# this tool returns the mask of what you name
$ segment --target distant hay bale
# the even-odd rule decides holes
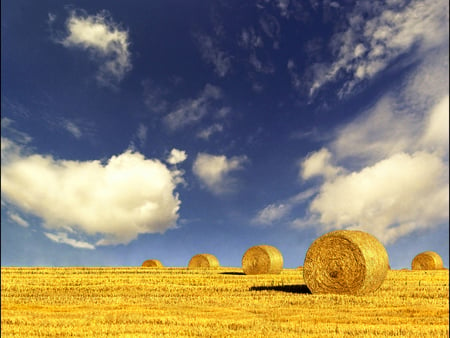
[[[188,264],[188,268],[191,269],[196,269],[201,268],[205,269],[210,268],[216,268],[220,266],[218,260],[214,255],[204,253],[206,254],[198,254],[192,257]]]
[[[248,249],[245,253],[242,258],[242,266],[243,270],[246,275],[263,274],[278,274],[282,271],[283,267],[283,257],[280,251],[276,248],[272,246],[266,245],[260,245],[258,246],[254,246]]]
[[[142,264],[142,267],[151,267],[156,268],[163,267],[162,263],[158,260],[154,259],[147,259],[149,260],[145,260]]]
[[[361,231],[343,230],[329,232],[315,240],[307,251],[303,267],[304,282],[312,293],[362,294],[368,293],[377,290],[384,280],[388,272],[389,262],[388,255],[384,247],[376,238],[369,234]]]
[[[412,262],[412,270],[435,270],[442,269],[443,267],[443,263],[442,259],[438,253],[431,251],[425,251],[415,256]]]

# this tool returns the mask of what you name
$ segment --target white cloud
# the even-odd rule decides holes
[[[249,57],[249,62],[257,72],[261,73],[268,74],[274,73],[274,66],[269,63],[264,63],[260,60],[258,58],[255,53],[251,53]]]
[[[137,133],[137,137],[141,145],[141,146],[145,144],[147,137],[148,128],[144,125],[143,124],[139,124],[138,130]]]
[[[445,95],[424,114],[413,114],[415,110],[405,109],[395,110],[396,106],[409,108],[404,101],[401,105],[398,98],[411,97],[412,92],[420,96],[411,84],[405,88],[407,93],[397,94],[397,101],[393,102],[390,96],[385,97],[366,115],[354,121],[339,131],[335,140],[329,144],[330,149],[325,148],[304,159],[302,177],[307,179],[316,175],[324,175],[324,181],[320,186],[320,192],[309,205],[310,216],[295,220],[292,225],[299,227],[313,226],[322,231],[328,231],[334,229],[359,229],[372,233],[385,243],[392,243],[402,236],[419,229],[429,229],[434,226],[448,222],[449,185],[448,142],[449,96]],[[345,167],[338,171],[329,163],[334,154],[335,161],[341,161]]]
[[[258,212],[254,219],[252,221],[253,224],[257,224],[268,225],[283,218],[290,210],[290,206],[280,203],[282,204],[270,204]]]
[[[412,231],[448,220],[449,189],[448,182],[448,166],[437,156],[423,152],[417,152],[412,154],[399,153],[378,162],[357,172],[339,176],[332,180],[327,180],[321,187],[320,192],[314,199],[310,205],[310,211],[315,215],[314,220],[319,222],[321,230],[344,229],[358,229],[370,232],[385,243],[392,243],[401,236]]]
[[[332,155],[328,149],[324,148],[316,152],[309,154],[301,163],[301,177],[304,179],[308,179],[315,176],[323,176],[328,179],[332,179],[339,173],[343,170],[342,169],[331,164]]]
[[[208,63],[212,64],[216,73],[219,77],[224,77],[228,73],[231,68],[231,57],[224,51],[219,48],[216,41],[211,37],[207,35],[201,34],[196,34],[195,36],[200,48],[200,51],[203,59]]]
[[[164,117],[164,122],[170,129],[174,130],[197,123],[207,115],[213,111],[213,107],[212,106],[213,102],[219,100],[222,96],[222,92],[219,87],[207,84],[201,94],[195,99],[190,99],[179,102],[175,109]],[[219,118],[224,116],[223,112],[228,113],[228,108],[223,108],[218,111],[218,116]]]
[[[258,226],[270,226],[277,222],[282,220],[288,216],[291,212],[294,207],[305,202],[315,194],[316,194],[318,189],[312,188],[307,190],[306,190],[299,193],[286,200],[270,204],[258,211],[251,221],[252,224]]]
[[[170,153],[170,154],[167,159],[167,163],[172,164],[172,165],[180,163],[186,160],[187,159],[187,155],[185,151],[176,149],[177,148],[173,148]]]
[[[277,0],[277,6],[279,7],[282,16],[288,16],[289,12],[288,9],[290,0]]]
[[[300,89],[301,85],[301,81],[299,76],[297,72],[297,68],[294,61],[291,59],[289,59],[287,65],[288,72],[291,78],[291,82],[292,86],[296,89]]]
[[[270,38],[273,42],[273,48],[278,50],[279,46],[279,42],[281,27],[280,29],[280,24],[276,17],[267,13],[263,13],[265,14],[262,14],[259,20],[262,29],[269,39]]]
[[[241,36],[240,35],[239,45],[247,49],[251,49],[252,50],[256,48],[259,48],[263,46],[263,41],[260,35],[258,35],[255,31],[253,27],[251,27],[247,29],[242,29]]]
[[[421,139],[420,143],[429,148],[429,150],[434,151],[445,154],[446,152],[448,155],[449,137],[449,96],[447,95],[435,106],[429,115],[426,121],[425,130]]]
[[[222,132],[223,130],[223,126],[220,124],[216,123],[204,129],[197,133],[197,137],[207,140],[208,140],[211,135],[218,132]]]
[[[207,188],[207,189],[216,194],[222,194],[232,192],[235,188],[235,180],[230,175],[231,171],[242,170],[244,165],[247,161],[247,156],[236,156],[228,159],[225,155],[213,155],[205,153],[199,153],[196,158],[193,165],[193,172]]]
[[[413,58],[417,58],[435,47],[444,46],[448,43],[448,0],[414,0],[405,4],[390,3],[383,7],[375,5],[367,7],[363,2],[356,6],[354,11],[348,18],[348,28],[336,34],[331,41],[336,57],[334,62],[327,67],[325,72],[316,73],[310,90],[310,95],[314,94],[317,90],[325,84],[337,80],[343,72],[348,79],[343,85],[339,93],[341,97],[351,92],[354,87],[362,81],[373,77],[388,66],[399,56],[415,48]],[[368,15],[368,18],[363,18],[363,15]]]
[[[162,233],[176,226],[180,201],[174,191],[177,184],[181,182],[180,171],[169,169],[158,160],[146,159],[142,154],[129,151],[112,157],[105,163],[96,160],[84,162],[54,159],[53,157],[38,154],[22,155],[26,151],[7,139],[2,138],[2,150],[5,154],[6,162],[2,157],[1,172],[1,187],[2,197],[23,211],[40,217],[44,222],[45,229],[64,230],[71,228],[88,235],[99,235],[103,237],[96,245],[128,243],[143,233]]]
[[[77,47],[88,51],[90,55],[100,66],[96,77],[99,83],[106,86],[113,86],[123,79],[126,73],[130,71],[132,67],[130,59],[131,55],[129,51],[129,36],[127,31],[123,30],[115,23],[109,19],[108,13],[104,11],[96,15],[86,15],[82,13],[78,15],[74,10],[66,22],[67,36],[59,42],[66,47]]]
[[[63,126],[66,130],[70,132],[74,137],[78,139],[81,138],[82,134],[81,130],[80,129],[74,122],[65,120],[67,121],[64,121]]]
[[[392,243],[401,237],[417,230],[428,230],[448,223],[449,213],[449,112],[448,49],[437,48],[424,54],[408,72],[398,86],[390,86],[391,91],[381,96],[375,104],[364,111],[353,121],[337,128],[331,135],[331,140],[320,150],[303,158],[301,175],[304,180],[319,175],[324,179],[318,184],[319,192],[309,203],[307,216],[293,221],[292,226],[300,228],[315,227],[319,233],[335,229],[360,229],[372,233],[385,243]]]
[[[67,234],[62,232],[58,232],[57,234],[48,233],[44,233],[48,238],[57,243],[61,243],[69,245],[76,248],[84,249],[88,249],[92,250],[95,249],[95,246],[89,243],[81,241],[78,241],[74,239],[70,238],[68,238]]]
[[[17,224],[23,227],[28,227],[29,225],[29,223],[18,214],[17,213],[9,212],[8,213],[8,217]]]

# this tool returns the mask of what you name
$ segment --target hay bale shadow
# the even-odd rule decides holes
[[[219,274],[228,275],[245,275],[245,273],[241,272],[222,272]]]
[[[290,293],[303,294],[311,294],[311,292],[307,286],[308,285],[301,284],[303,285],[293,285],[273,286],[254,286],[249,289],[251,291],[278,291]]]

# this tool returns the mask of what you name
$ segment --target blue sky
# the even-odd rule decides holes
[[[283,254],[286,268],[302,265],[308,247],[320,235],[336,229],[359,229],[373,234],[386,246],[392,268],[408,267],[416,254],[428,250],[439,252],[448,267],[449,245],[449,87],[448,2],[443,0],[329,1],[310,0],[238,1],[42,1],[2,0],[1,187],[1,266],[137,266],[149,258],[160,259],[165,266],[186,266],[193,254],[213,253],[223,266],[240,266],[243,253],[254,244],[275,245]]]

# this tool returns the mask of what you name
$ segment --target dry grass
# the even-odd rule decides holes
[[[430,270],[443,269],[443,264],[442,259],[438,253],[431,251],[425,251],[415,256],[412,262],[412,270]]]
[[[309,289],[314,293],[360,294],[372,292],[379,288],[387,275],[389,264],[388,256],[384,247],[376,238],[369,234],[361,231],[339,230],[330,232],[320,237],[314,241],[308,250],[305,257],[303,273],[305,281]]]
[[[145,260],[142,264],[142,267],[147,267],[158,268],[163,267],[162,263],[158,260],[154,259],[147,259],[149,260]]]
[[[218,260],[214,255],[205,253],[203,254],[198,254],[192,257],[188,264],[188,268],[191,269],[199,269],[217,268],[220,266]]]
[[[71,336],[76,337],[156,337],[336,337],[448,337],[449,313],[449,274],[447,270],[422,271],[418,270],[406,272],[391,270],[380,288],[367,296],[328,294],[309,294],[300,269],[285,269],[278,275],[244,275],[241,268],[220,268],[213,270],[191,270],[184,268],[143,269],[136,268],[1,268],[1,337]]]
[[[254,246],[248,249],[244,254],[242,258],[242,266],[243,270],[246,275],[263,274],[278,274],[282,271],[283,267],[283,257],[280,251],[276,248],[272,246],[266,245],[260,245],[258,246]]]

